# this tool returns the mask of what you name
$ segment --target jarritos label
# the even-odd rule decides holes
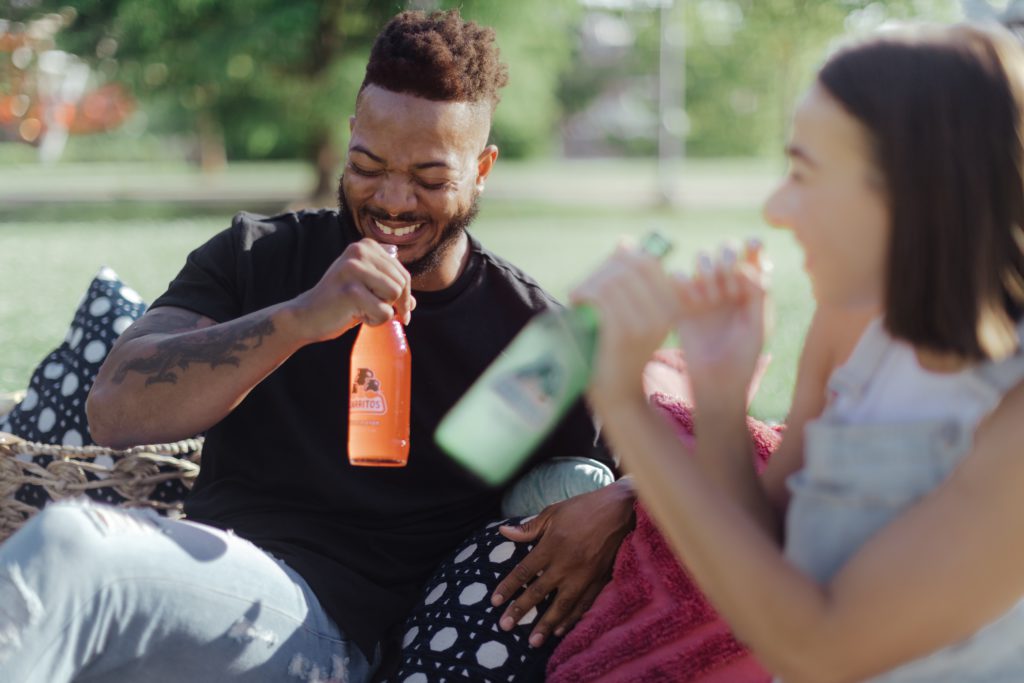
[[[349,404],[351,412],[356,412],[381,415],[386,414],[388,408],[386,400],[383,394],[383,388],[380,380],[371,368],[360,368],[356,371],[351,390]]]

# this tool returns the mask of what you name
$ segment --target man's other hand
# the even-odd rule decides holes
[[[514,542],[536,542],[535,547],[499,584],[492,596],[492,605],[500,606],[512,598],[500,620],[501,629],[510,630],[532,609],[554,592],[554,599],[530,634],[530,645],[540,647],[550,635],[562,636],[580,619],[609,580],[619,546],[634,524],[633,505],[635,497],[629,480],[621,480],[602,489],[575,497],[548,507],[535,517],[518,526],[502,526],[499,532]]]

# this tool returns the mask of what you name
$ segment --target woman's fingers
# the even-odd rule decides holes
[[[692,275],[678,273],[673,276],[676,293],[684,314],[695,315],[723,306],[743,305],[751,293],[750,284],[755,284],[762,289],[767,288],[767,277],[772,265],[763,256],[760,240],[751,239],[741,248],[734,243],[726,243],[720,249],[715,259],[707,252],[700,252],[696,259],[696,266]]]

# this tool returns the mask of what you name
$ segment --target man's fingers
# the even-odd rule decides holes
[[[360,321],[372,326],[382,324],[391,319],[393,312],[392,307],[383,301],[364,285],[360,283],[354,283],[345,288],[358,314]]]
[[[534,628],[529,639],[531,646],[540,647],[555,630],[575,612],[581,597],[580,590],[562,584],[558,589],[552,602],[544,612],[540,620]]]
[[[532,582],[537,576],[543,572],[543,568],[546,564],[540,556],[535,556],[537,549],[535,549],[513,568],[511,572],[500,582],[492,595],[492,605],[499,606],[514,595],[521,589]]]
[[[511,630],[533,609],[538,607],[557,587],[555,583],[542,575],[536,578],[524,588],[521,594],[509,603],[499,622],[500,626],[503,630]],[[545,612],[543,621],[554,607],[552,604]],[[548,633],[553,628],[553,624],[546,628]]]
[[[403,300],[411,297],[411,276],[398,259],[389,255],[382,245],[367,237],[355,245],[354,259],[351,265],[356,269],[356,277],[363,282],[370,291],[382,301],[395,307],[402,318],[410,310]]]
[[[562,620],[554,629],[554,635],[558,637],[562,637],[571,630],[593,604],[605,585],[605,582],[598,582],[591,585],[585,590],[580,598],[567,617]]]
[[[416,305],[416,300],[411,294],[411,290],[405,289],[399,297],[394,306],[395,316],[401,321],[403,325],[408,325],[411,319],[411,314]]]

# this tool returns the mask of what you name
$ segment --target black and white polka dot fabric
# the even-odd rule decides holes
[[[63,342],[40,363],[32,374],[25,398],[0,422],[0,431],[11,433],[30,441],[71,446],[94,444],[89,433],[85,411],[86,399],[99,368],[115,341],[123,331],[144,313],[146,306],[139,294],[123,283],[112,269],[104,267],[97,274],[79,303],[72,322]],[[51,499],[41,486],[24,485],[16,494],[17,500],[40,508]],[[186,490],[179,481],[170,481],[160,485],[152,496],[159,500],[182,500]],[[108,487],[90,491],[89,495],[97,500],[115,504],[125,499]],[[33,458],[36,464],[45,467],[53,458],[40,455]],[[109,456],[99,456],[96,463],[108,466],[113,465]]]
[[[527,641],[537,619],[538,610],[531,610],[516,628],[508,632],[501,630],[497,624],[506,607],[495,608],[491,605],[490,596],[499,583],[532,548],[531,544],[513,543],[499,533],[498,528],[502,523],[519,523],[519,517],[491,524],[469,538],[442,564],[426,586],[423,600],[413,611],[403,628],[402,651],[397,671],[388,678],[389,683],[444,683],[453,681],[498,682],[543,681],[545,665],[557,641],[553,637],[541,648],[532,648]]]

